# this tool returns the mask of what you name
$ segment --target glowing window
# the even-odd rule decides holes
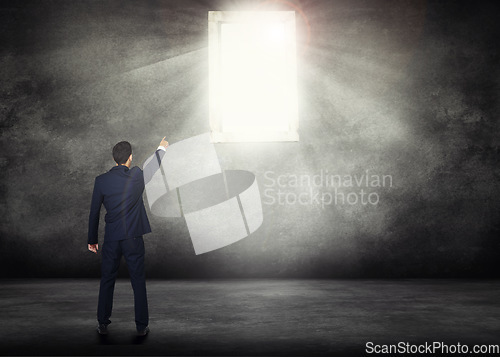
[[[254,12],[244,11],[210,11],[209,16],[209,36],[210,98],[209,113],[212,142],[264,141],[298,141],[298,120],[296,74],[295,11],[258,11]]]

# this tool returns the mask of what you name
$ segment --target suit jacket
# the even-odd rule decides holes
[[[95,180],[89,217],[88,244],[94,244],[98,243],[98,231],[101,205],[104,205],[106,210],[105,221],[105,230],[104,241],[114,241],[141,236],[152,231],[147,216],[142,197],[145,185],[150,180],[154,173],[158,168],[164,154],[164,150],[158,149],[155,153],[157,160],[151,160],[149,164],[142,170],[136,166],[130,169],[124,165],[119,165],[114,167],[106,173],[97,176]]]

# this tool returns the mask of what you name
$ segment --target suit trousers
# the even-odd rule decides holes
[[[147,296],[145,280],[145,268],[144,259],[145,253],[143,236],[116,241],[106,241],[103,243],[102,252],[101,277],[98,304],[97,317],[99,323],[107,325],[111,323],[110,319],[112,311],[114,287],[122,255],[124,257],[127,265],[134,294],[135,321],[137,330],[143,330],[149,323]]]

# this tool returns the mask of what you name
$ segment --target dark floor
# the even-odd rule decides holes
[[[95,331],[95,317],[99,280],[1,280],[0,285],[0,354],[9,355],[365,355],[365,344],[370,341],[376,344],[407,342],[414,344],[439,341],[449,344],[499,344],[500,318],[500,281],[440,280],[274,280],[148,281],[151,334],[144,339],[135,338],[132,291],[128,280],[119,280],[116,285],[114,309],[109,336],[101,339]]]

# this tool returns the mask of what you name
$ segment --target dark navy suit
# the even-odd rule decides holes
[[[97,318],[100,324],[109,324],[112,310],[114,286],[121,258],[123,254],[127,264],[134,293],[135,319],[137,330],[143,330],[149,323],[144,263],[144,244],[142,235],[151,232],[151,228],[147,216],[142,197],[145,185],[150,179],[158,168],[165,151],[158,149],[155,154],[158,160],[153,160],[142,170],[137,166],[130,169],[124,165],[115,166],[108,172],[96,177],[94,187],[89,218],[88,244],[98,244],[98,230],[101,204],[106,208],[104,242],[101,249],[102,253],[101,278],[98,303]]]

